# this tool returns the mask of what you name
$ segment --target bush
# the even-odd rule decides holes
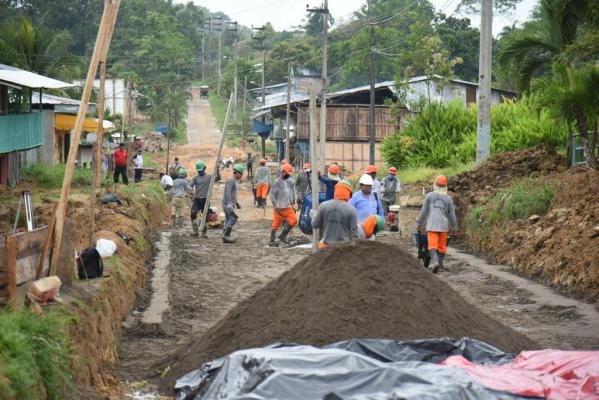
[[[425,166],[437,168],[473,161],[476,155],[476,139],[477,110],[476,106],[465,109],[459,99],[448,104],[434,103],[425,106],[422,112],[413,118],[409,125],[393,136],[386,138],[383,144],[383,156],[389,165],[410,166]],[[491,124],[491,153],[531,147],[541,144],[559,146],[565,143],[567,136],[565,125],[555,123],[548,109],[540,107],[538,98],[534,96],[524,96],[520,101],[508,100],[501,104],[492,107]]]
[[[22,173],[23,179],[37,184],[38,186],[46,188],[60,188],[63,182],[66,166],[63,164],[50,165],[41,163],[37,163],[25,168]],[[91,185],[92,170],[90,169],[76,168],[73,175],[72,184],[75,185]]]
[[[26,311],[21,311],[16,313],[0,312],[0,393],[2,398],[35,399],[46,398],[52,400],[65,399],[72,386],[72,378],[70,372],[71,351],[66,330],[68,322],[65,317],[54,311],[49,311],[41,315]],[[44,388],[47,396],[44,396],[40,386]]]

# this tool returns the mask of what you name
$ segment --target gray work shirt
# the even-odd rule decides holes
[[[267,166],[261,166],[256,169],[255,174],[255,180],[256,184],[269,184],[270,186],[271,181],[271,177],[270,170]]]
[[[349,241],[359,237],[356,210],[345,201],[333,199],[322,203],[319,207],[317,212],[312,221],[312,227],[318,229],[322,229],[322,241],[326,244],[330,244],[341,241]]]
[[[210,185],[211,181],[211,175],[205,175],[203,176],[197,175],[191,180],[190,187],[195,189],[195,198],[207,198]]]
[[[186,194],[187,190],[189,190],[189,185],[186,179],[180,178],[178,178],[174,180],[172,190],[171,188],[171,193],[172,197],[184,197]]]
[[[231,177],[231,178],[227,180],[225,185],[223,197],[222,201],[223,205],[233,204],[233,205],[237,203],[237,181],[235,177]]]
[[[289,178],[285,180],[280,177],[277,178],[272,186],[270,193],[270,198],[272,203],[275,208],[280,209],[286,208],[290,207],[294,200],[293,189],[292,190],[293,184],[288,183]]]
[[[426,231],[439,232],[447,232],[451,230],[458,231],[458,225],[453,201],[448,195],[434,192],[430,192],[425,197],[424,202],[417,220],[417,226],[422,226],[426,221]]]
[[[295,187],[297,194],[298,198],[303,200],[305,196],[309,193],[310,189],[310,185],[309,178],[308,174],[305,172],[301,172],[296,178]]]
[[[399,178],[393,175],[389,175],[383,179],[382,184],[382,192],[381,197],[383,201],[390,202],[396,202],[396,193],[399,193],[401,189]]]

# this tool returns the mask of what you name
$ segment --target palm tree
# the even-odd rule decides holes
[[[566,65],[570,64],[568,60],[562,57],[565,51],[576,39],[579,26],[585,15],[589,0],[541,0],[539,6],[539,18],[535,21],[526,23],[523,29],[516,30],[506,38],[505,43],[499,51],[499,62],[509,71],[515,75],[516,87],[524,91],[529,89],[532,78],[551,71],[552,62],[559,62]]]
[[[53,32],[40,27],[34,27],[28,17],[22,17],[21,21],[9,23],[0,28],[0,53],[4,62],[13,66],[44,75],[62,78],[68,78],[77,62],[69,51],[72,41],[71,36],[66,32]]]

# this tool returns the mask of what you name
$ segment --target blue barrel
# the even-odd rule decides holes
[[[308,194],[304,199],[303,205],[300,213],[299,224],[300,229],[304,234],[311,235],[313,231],[311,224],[310,211],[312,208],[312,194]],[[319,192],[319,205],[326,200],[326,192]]]

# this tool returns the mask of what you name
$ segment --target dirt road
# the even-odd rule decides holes
[[[168,306],[159,329],[149,329],[138,322],[152,295],[149,291],[140,297],[139,306],[129,319],[121,341],[119,374],[122,380],[132,382],[155,378],[159,372],[156,366],[186,345],[190,339],[200,335],[222,318],[234,305],[271,281],[308,254],[308,250],[267,247],[271,214],[254,207],[248,183],[242,182],[240,194],[241,209],[239,222],[232,234],[238,241],[234,246],[222,244],[220,229],[209,231],[209,239],[192,238],[189,224],[183,229],[170,231],[168,235],[169,260],[165,260],[168,283]],[[460,293],[469,302],[487,314],[528,336],[542,347],[589,349],[599,347],[599,314],[593,306],[564,297],[544,286],[514,275],[503,267],[494,265],[474,256],[452,250],[447,261],[448,270],[438,275]],[[175,152],[186,166],[192,167],[198,157],[214,161],[218,137],[218,131],[207,102],[196,97],[191,101],[188,122],[188,145],[175,147]],[[410,246],[407,234],[413,226],[417,209],[403,208],[401,214],[404,238],[394,233],[383,233],[379,239],[403,246]],[[219,208],[223,185],[218,184],[212,204]],[[164,235],[160,235],[156,240],[165,241]],[[240,150],[226,149],[230,153]]]

